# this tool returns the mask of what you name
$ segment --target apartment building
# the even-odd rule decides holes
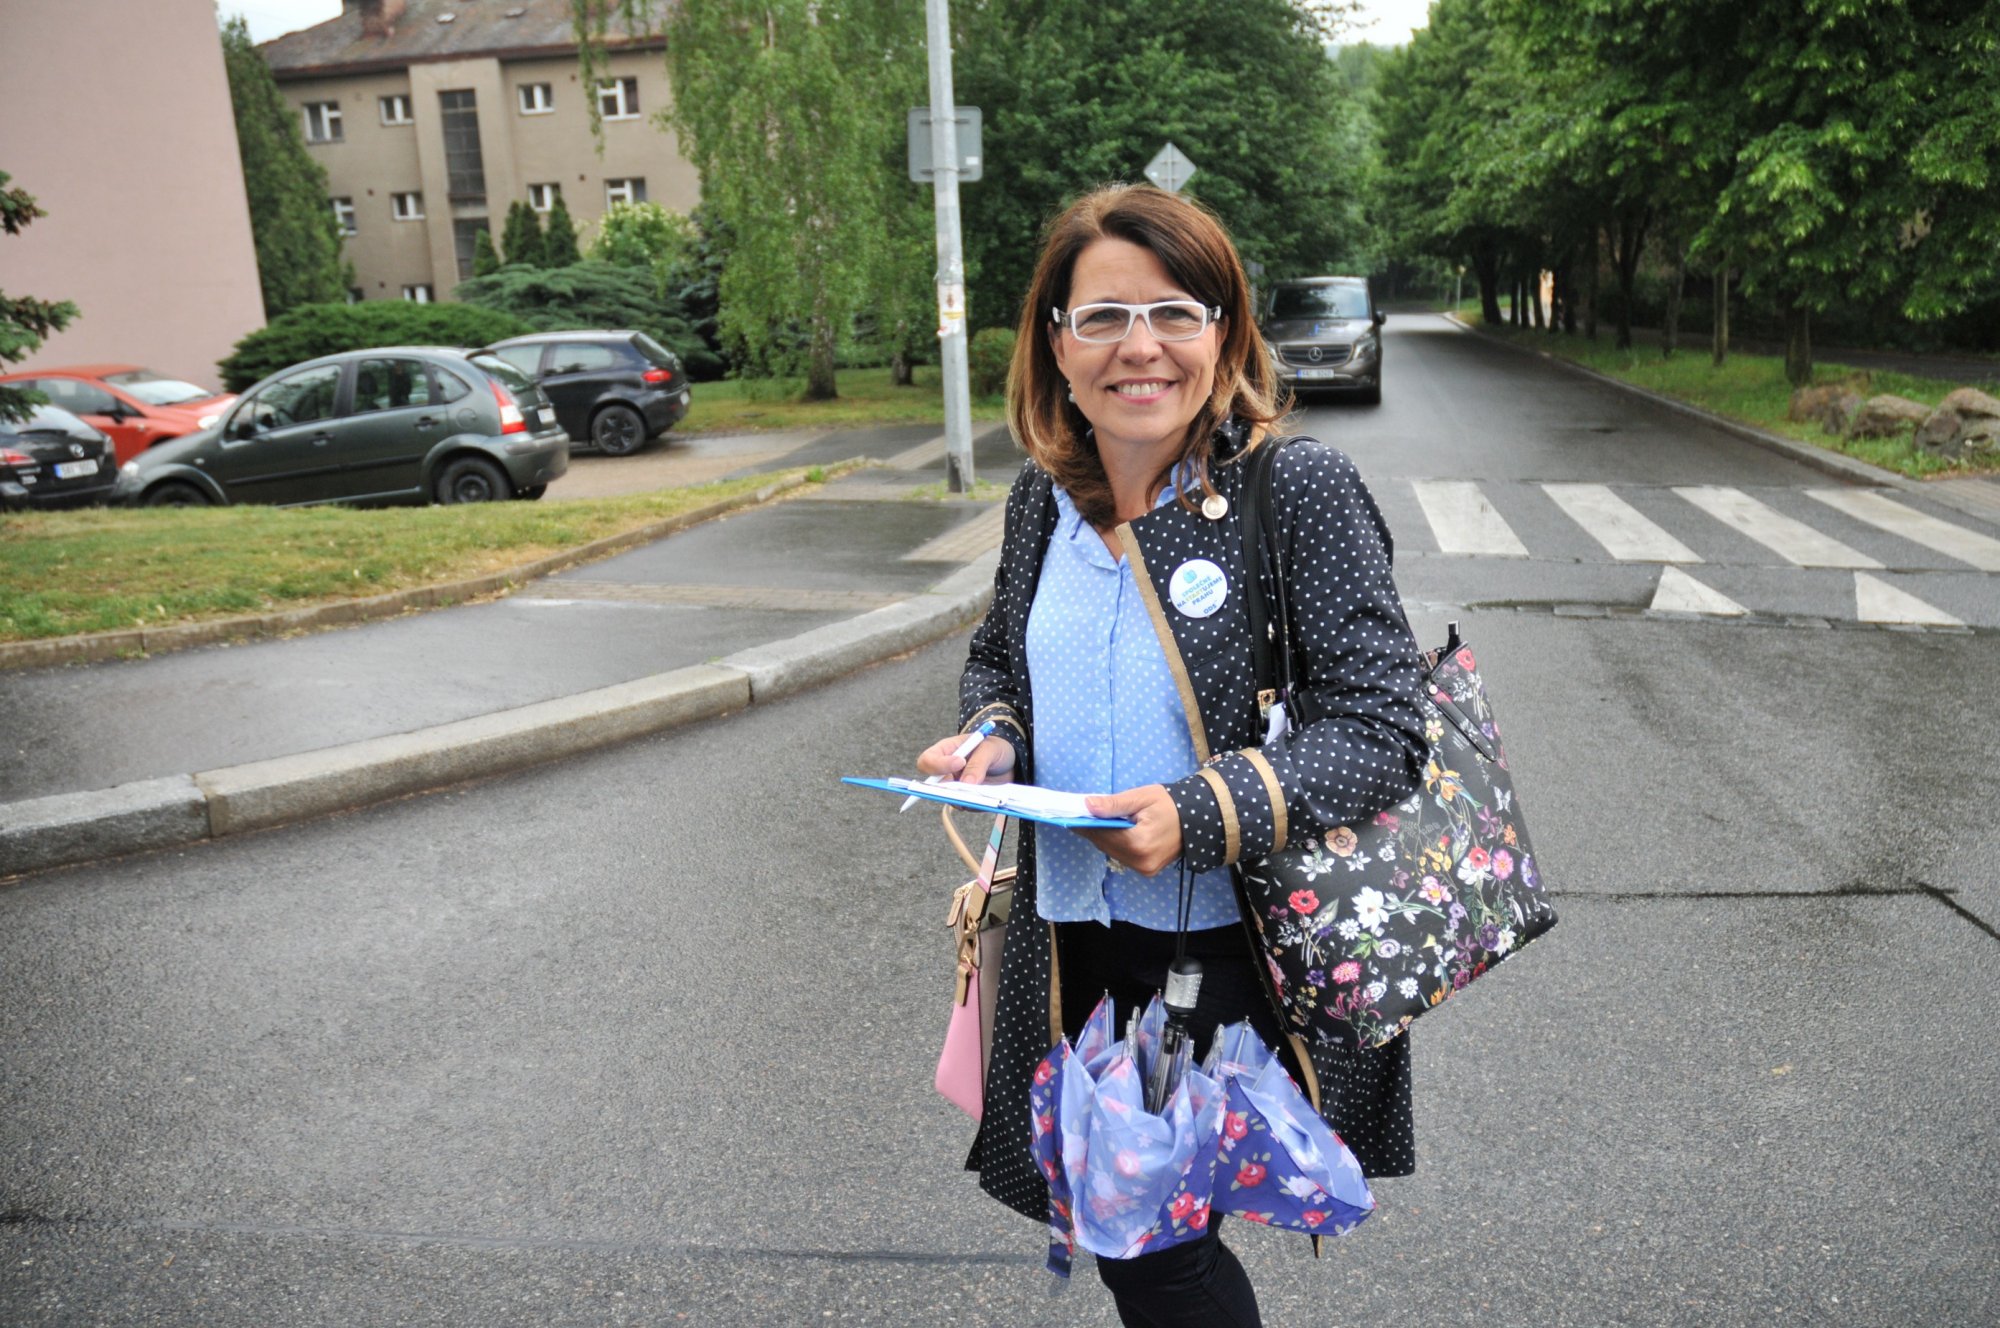
[[[670,97],[659,36],[614,38],[604,79],[586,86],[580,75],[569,0],[346,0],[340,17],[264,44],[262,49],[287,100],[297,107],[310,151],[328,172],[330,205],[347,235],[344,251],[356,274],[351,299],[443,299],[470,273],[476,235],[483,228],[499,239],[511,204],[523,199],[545,214],[560,196],[587,243],[594,224],[614,201],[649,201],[686,212],[699,200],[699,176],[653,119]],[[603,116],[602,156],[588,114],[594,101]]]
[[[213,0],[67,0],[51,4],[0,1],[0,81],[8,107],[0,117],[0,165],[47,213],[16,236],[0,235],[0,291],[76,303],[81,316],[18,366],[26,370],[89,363],[132,363],[204,385],[219,386],[216,364],[239,338],[265,324],[257,262]]]

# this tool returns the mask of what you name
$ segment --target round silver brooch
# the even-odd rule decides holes
[[[1208,519],[1213,521],[1222,519],[1227,513],[1229,509],[1228,500],[1219,494],[1211,494],[1204,499],[1201,505],[1201,512]]]

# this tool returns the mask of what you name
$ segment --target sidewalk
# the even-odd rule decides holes
[[[999,539],[999,503],[906,502],[910,491],[944,481],[942,442],[930,427],[690,440],[643,456],[578,466],[577,483],[543,501],[644,484],[680,483],[869,457],[886,462],[525,585],[508,597],[318,633],[134,659],[9,671],[0,700],[0,877],[278,824],[549,760],[778,697],[950,634],[984,611]],[[986,480],[1010,481],[1019,459],[1002,427],[976,432],[976,469]]]

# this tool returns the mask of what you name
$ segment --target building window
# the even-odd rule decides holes
[[[350,237],[358,233],[356,210],[351,197],[338,197],[331,200],[332,209],[342,235]]]
[[[490,221],[484,217],[458,217],[453,219],[455,253],[458,279],[462,281],[472,278],[477,239],[480,233],[489,231]]]
[[[402,285],[402,298],[407,301],[424,304],[433,302],[433,290],[430,284]]]
[[[552,85],[547,83],[518,84],[517,90],[520,112],[525,115],[551,113],[553,109]]]
[[[334,102],[306,103],[303,108],[305,135],[309,143],[337,142],[343,140],[342,117],[338,104]]]
[[[561,197],[561,187],[559,183],[544,183],[528,185],[528,200],[533,210],[539,213],[548,213]]]
[[[392,215],[398,221],[421,220],[424,216],[421,192],[398,192],[391,195]]]
[[[448,195],[453,202],[484,202],[486,194],[475,93],[470,90],[440,92],[440,105],[448,179]]]
[[[606,207],[622,204],[635,204],[647,201],[645,179],[638,177],[618,179],[606,179]]]
[[[637,77],[627,77],[603,82],[598,85],[598,103],[601,117],[606,120],[635,119],[639,114],[638,83]]]
[[[363,302],[366,297],[364,289],[357,286],[347,288],[347,304],[357,304]]]
[[[406,94],[392,94],[379,97],[380,117],[382,125],[388,126],[409,125],[414,124],[410,97]]]

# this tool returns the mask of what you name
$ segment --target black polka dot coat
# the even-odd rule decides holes
[[[1219,520],[1170,502],[1115,531],[1166,653],[1202,766],[1167,788],[1179,812],[1187,866],[1199,871],[1258,858],[1318,828],[1343,824],[1404,800],[1418,785],[1426,752],[1418,703],[1421,664],[1392,580],[1388,530],[1352,463],[1337,449],[1309,438],[1290,441],[1274,460],[1272,512],[1289,583],[1295,669],[1305,723],[1271,746],[1264,746],[1242,578],[1246,573],[1239,511],[1246,431],[1234,420],[1219,429],[1209,474],[1228,507]],[[1060,1034],[1053,931],[1036,913],[1033,836],[1022,835],[981,1125],[967,1162],[986,1191],[1031,1219],[1047,1220],[1047,1189],[1030,1157],[1028,1091],[1034,1067]],[[1057,512],[1050,476],[1029,460],[1011,488],[992,605],[973,638],[961,683],[962,732],[990,719],[1017,750],[1016,779],[1033,780],[1034,723],[1026,657],[1026,623]],[[1412,1172],[1407,1034],[1377,1051],[1313,1056],[1305,1087],[1372,1177]],[[1223,570],[1230,586],[1220,609],[1205,618],[1182,613],[1170,602],[1169,580],[1177,567],[1204,558]]]

